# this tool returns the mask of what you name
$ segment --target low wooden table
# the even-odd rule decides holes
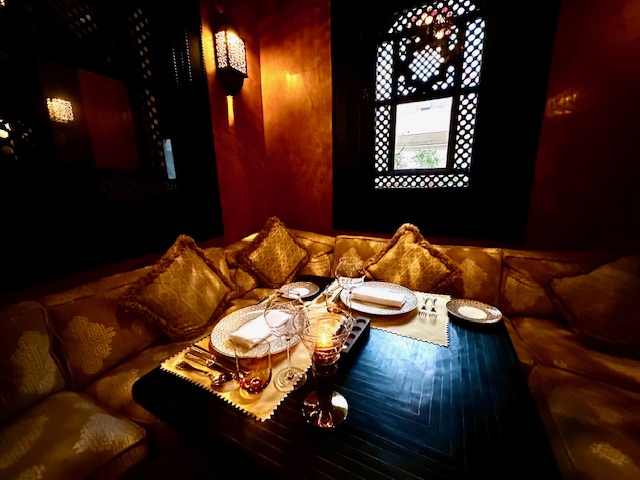
[[[153,414],[202,442],[225,445],[247,460],[246,464],[235,465],[234,470],[240,474],[252,464],[269,472],[274,478],[309,479],[447,479],[470,478],[510,479],[531,478],[548,480],[560,477],[543,428],[509,337],[502,322],[481,330],[452,322],[448,349],[373,328],[341,361],[336,388],[349,400],[348,418],[334,430],[318,430],[307,425],[301,413],[302,400],[314,387],[313,379],[287,397],[270,420],[258,422],[210,393],[156,367],[133,385],[134,398]]]

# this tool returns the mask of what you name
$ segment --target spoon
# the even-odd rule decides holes
[[[176,368],[180,370],[198,372],[203,374],[210,378],[212,386],[219,386],[230,381],[234,379],[234,374],[230,371],[225,372],[215,375],[209,372],[196,367],[184,361],[181,361],[176,364]]]

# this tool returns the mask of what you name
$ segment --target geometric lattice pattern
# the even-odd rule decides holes
[[[273,288],[277,288],[292,280],[297,273],[309,260],[310,252],[297,241],[277,217],[270,217],[263,228],[248,247],[239,252],[238,258],[242,266],[256,276],[263,285]]]
[[[157,173],[157,178],[166,178],[167,174],[163,145],[163,137],[160,127],[154,85],[152,54],[153,45],[151,39],[151,34],[148,16],[139,7],[129,14],[129,33],[131,41],[131,48],[133,52],[137,52],[137,58],[132,59],[135,66],[138,81],[137,85],[136,98],[141,116],[141,126],[144,131],[144,137],[146,144],[148,164],[153,171]]]
[[[439,251],[425,239],[417,228],[410,224],[404,224],[398,229],[386,248],[365,262],[365,268],[367,275],[374,279],[398,284],[411,289],[424,292],[439,291],[447,284],[455,280],[458,274],[458,265],[447,256]]]
[[[375,189],[417,189],[443,188],[452,189],[469,187],[478,97],[484,40],[485,23],[477,6],[471,1],[446,0],[430,5],[440,11],[444,7],[453,12],[451,33],[445,46],[430,43],[425,37],[421,20],[429,4],[422,5],[404,11],[395,18],[390,28],[379,38],[376,63],[374,165],[375,172],[374,185]],[[419,168],[412,171],[402,170],[400,174],[394,169],[393,156],[395,149],[395,124],[396,106],[402,103],[423,101],[442,98],[453,97],[451,127],[454,134],[447,149],[446,167],[437,169]]]

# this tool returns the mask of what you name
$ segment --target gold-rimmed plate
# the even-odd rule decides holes
[[[502,313],[495,307],[479,301],[462,299],[451,299],[446,305],[448,311],[453,315],[461,319],[478,324],[491,324],[499,322],[502,318]]]
[[[210,335],[210,341],[213,348],[218,352],[227,356],[233,357],[235,350],[235,343],[230,340],[230,335],[238,329],[243,324],[258,317],[264,313],[265,307],[264,305],[259,304],[250,306],[237,310],[222,318],[218,322],[213,328]],[[284,338],[270,335],[267,339],[271,345],[271,353],[274,355],[285,351],[287,346]],[[299,337],[295,336],[291,343],[292,348],[299,340]]]
[[[368,281],[363,284],[368,287],[377,288],[396,293],[403,293],[405,296],[405,303],[400,307],[396,307],[388,306],[352,299],[351,305],[354,310],[364,313],[387,316],[392,315],[399,315],[410,312],[417,307],[418,303],[417,297],[413,291],[403,286],[388,282]],[[342,302],[346,304],[346,292],[343,290],[340,295]]]
[[[285,297],[293,299],[298,295],[302,299],[310,297],[316,294],[319,290],[319,286],[311,282],[303,281],[301,282],[295,282],[283,285],[279,290]]]

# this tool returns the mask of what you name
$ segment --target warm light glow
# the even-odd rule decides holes
[[[319,349],[320,348],[326,348],[331,347],[331,342],[330,337],[327,333],[323,332],[320,337],[318,344]]]
[[[214,70],[215,62],[213,38],[213,35],[209,26],[203,23],[201,38],[202,38],[203,52],[207,74],[208,78]]]
[[[215,33],[216,62],[219,69],[230,67],[246,75],[247,70],[245,44],[234,32],[227,30],[223,30]]]
[[[231,96],[227,96],[227,103],[228,123],[229,127],[233,127],[235,122],[234,114],[233,101],[233,97]]]
[[[574,91],[568,91],[555,95],[547,100],[546,111],[548,116],[551,117],[571,114],[575,111],[578,97],[578,93]]]
[[[296,90],[300,88],[301,86],[301,76],[298,74],[287,72],[285,75],[285,80],[289,90]]]
[[[70,101],[57,98],[47,98],[47,106],[50,118],[53,121],[61,123],[68,123],[74,121],[74,115],[72,103]]]
[[[1,117],[0,119],[0,138],[5,139],[9,137],[9,132],[11,131],[11,127],[9,123],[4,121]]]

